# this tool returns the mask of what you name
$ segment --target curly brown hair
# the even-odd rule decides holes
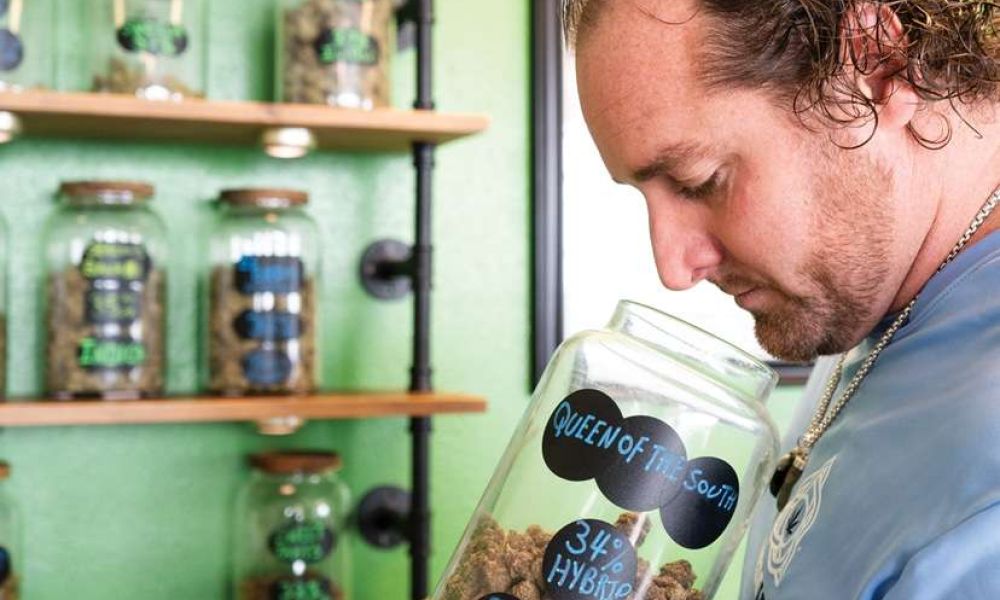
[[[837,125],[873,121],[872,134],[879,123],[876,103],[860,91],[845,66],[867,73],[890,62],[894,77],[907,83],[926,103],[947,102],[962,121],[972,127],[963,115],[963,108],[1000,101],[1000,5],[991,1],[951,0],[698,0],[702,11],[722,26],[714,27],[705,47],[700,70],[708,85],[766,89],[776,93],[800,117],[808,112],[818,114]],[[563,0],[564,27],[569,44],[599,20],[600,11],[610,0]],[[868,36],[878,47],[874,55],[886,57],[875,65],[852,52],[845,54],[842,49],[844,38],[860,34]],[[953,135],[949,118],[936,114],[942,120],[939,134],[930,137],[910,126],[910,133],[919,143],[930,148],[944,147]],[[883,8],[874,12],[880,21],[863,30],[850,30],[850,23],[864,22],[850,16],[861,7]],[[902,26],[904,44],[888,39],[883,18],[894,13]]]

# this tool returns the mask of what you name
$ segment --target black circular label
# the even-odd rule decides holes
[[[310,564],[320,562],[332,553],[337,539],[332,531],[322,522],[317,520],[294,521],[271,534],[268,547],[277,559],[290,564],[300,561]]]
[[[79,266],[80,274],[90,282],[105,281],[113,281],[125,283],[140,282],[146,281],[152,268],[152,261],[143,244],[133,243],[107,242],[94,240],[86,247]]]
[[[271,587],[270,600],[331,600],[333,595],[331,582],[325,578],[319,577],[308,577],[302,578],[288,577],[276,581]]]
[[[731,520],[739,496],[739,479],[734,469],[724,460],[709,456],[688,460],[685,443],[671,426],[655,417],[640,415],[624,418],[616,402],[608,395],[598,390],[584,389],[572,393],[557,406],[547,422],[542,441],[542,452],[545,463],[556,476],[571,481],[584,481],[593,478],[605,497],[619,507],[629,511],[644,512],[659,509],[665,529],[674,541],[685,547],[695,549],[705,547],[718,539]]]
[[[15,69],[22,63],[24,55],[24,47],[19,36],[5,28],[0,30],[0,71],[10,71]]]
[[[323,30],[313,43],[318,61],[322,64],[344,63],[365,66],[374,66],[379,62],[381,51],[377,40],[373,37],[356,28],[333,28]]]
[[[288,354],[280,350],[259,348],[244,355],[241,365],[244,375],[248,381],[256,385],[278,385],[287,381],[291,375],[293,367],[291,359]]]
[[[236,286],[240,293],[248,295],[268,292],[276,294],[290,294],[300,292],[303,287],[305,272],[304,264],[301,258],[295,257],[243,255],[234,265]]]
[[[543,562],[543,578],[548,594],[555,600],[584,600],[629,598],[634,590],[638,563],[635,550],[627,538],[611,524],[597,519],[577,520],[560,529],[546,547]]]
[[[143,52],[155,55],[178,56],[184,53],[188,46],[188,35],[183,25],[162,22],[154,19],[144,18],[130,18],[116,32],[117,41],[122,48],[129,52]]]
[[[516,596],[510,594],[504,593],[490,593],[479,598],[478,600],[522,600]]]
[[[10,554],[6,547],[0,546],[0,584],[5,583],[8,579],[12,570]]]
[[[300,316],[294,313],[270,310],[266,311],[248,310],[242,312],[234,319],[233,324],[234,329],[240,338],[262,341],[284,341],[296,339],[301,337],[303,328]]]
[[[739,482],[737,474],[727,462],[714,457],[701,457],[690,461],[681,489],[671,502],[660,508],[661,519],[667,532],[674,541],[685,548],[694,549],[704,548],[717,540],[727,527],[731,520],[738,502],[739,494]]]
[[[618,506],[632,511],[643,512],[656,509],[670,501],[680,489],[687,464],[686,451],[682,440],[671,427],[658,419],[648,416],[633,416],[624,420],[622,441],[611,465],[596,477],[597,484],[606,497]]]
[[[608,395],[596,390],[584,389],[571,394],[556,407],[547,424],[542,443],[543,458],[552,472],[561,478],[573,481],[587,481],[605,470],[615,459],[614,449],[620,438],[622,431],[623,417],[617,405]]]
[[[571,481],[583,481],[594,478],[604,495],[621,508],[640,512],[657,509],[671,499],[679,490],[687,462],[685,447],[679,435],[669,425],[658,419],[643,415],[624,418],[615,400],[599,390],[586,389],[574,392],[556,407],[547,423],[542,442],[543,457],[550,470],[558,476]]]

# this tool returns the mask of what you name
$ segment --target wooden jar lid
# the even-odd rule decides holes
[[[334,452],[312,451],[276,451],[272,452],[256,453],[249,456],[250,465],[268,474],[289,475],[298,473],[315,474],[321,474],[341,469],[342,461],[339,455]]]
[[[148,183],[136,181],[102,180],[77,180],[63,182],[60,186],[60,194],[70,199],[83,198],[94,198],[112,201],[131,201],[146,200],[152,197],[155,191],[154,186]]]
[[[220,194],[220,201],[235,206],[249,206],[271,208],[278,208],[305,205],[309,198],[308,193],[299,190],[276,188],[241,188],[223,190]]]

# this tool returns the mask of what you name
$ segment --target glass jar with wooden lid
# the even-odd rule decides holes
[[[0,91],[18,91],[53,87],[54,69],[55,39],[52,0],[0,0]]]
[[[331,452],[286,452],[255,453],[249,457],[253,469],[250,478],[240,491],[237,504],[234,542],[234,597],[240,600],[341,600],[348,597],[350,564],[345,526],[349,503],[349,492],[336,475],[342,466],[340,456]]]
[[[94,91],[128,94],[149,100],[177,100],[204,96],[207,49],[205,0],[88,0],[91,28],[89,39]]]
[[[165,361],[164,325],[166,305],[166,244],[163,223],[148,206],[154,192],[153,186],[142,182],[120,181],[75,181],[62,183],[58,198],[58,207],[47,222],[44,237],[45,267],[43,286],[46,307],[45,380],[47,394],[57,399],[131,399],[159,396],[163,393]]]
[[[276,74],[276,97],[282,102],[325,104],[339,107],[369,109],[390,104],[390,66],[392,55],[393,0],[281,0],[278,4]]]
[[[222,395],[273,394],[301,394],[313,391],[316,377],[317,332],[316,313],[320,250],[315,223],[304,210],[309,195],[298,190],[254,188],[225,190],[219,196],[217,220],[209,241],[208,266],[204,274],[207,293],[207,380],[209,390]]]

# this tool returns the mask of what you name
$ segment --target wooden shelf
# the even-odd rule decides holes
[[[123,95],[87,93],[33,92],[0,93],[0,110],[12,112],[21,119],[25,136],[35,136],[141,140],[165,140],[246,145],[251,146],[258,144],[262,132],[268,128],[303,127],[312,130],[320,149],[380,151],[406,151],[416,141],[440,144],[483,131],[489,124],[489,117],[476,114],[450,114],[428,111],[387,109],[363,110],[343,109],[317,105],[197,100],[178,102],[154,102]]]
[[[103,401],[44,402],[36,400],[0,402],[0,427],[222,422],[239,421],[256,422],[270,433],[289,433],[308,420],[353,419],[398,416],[429,416],[439,414],[485,412],[486,399],[469,395],[441,393],[418,394],[386,392],[382,393],[334,393],[309,396],[280,396],[237,398],[186,397],[135,401]]]

